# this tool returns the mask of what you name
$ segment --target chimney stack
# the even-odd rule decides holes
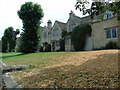
[[[69,15],[71,17],[75,15],[73,11],[71,9],[71,13],[70,11]]]
[[[51,20],[48,20],[47,25],[47,26],[50,30],[52,28],[52,24]]]

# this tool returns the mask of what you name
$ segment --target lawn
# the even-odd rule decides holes
[[[12,74],[17,82],[23,87],[26,88],[67,88],[65,87],[74,88],[94,88],[92,87],[101,88],[117,88],[119,87],[118,84],[119,83],[118,74],[119,69],[118,64],[118,50],[100,50],[102,51],[98,51],[78,52],[58,52],[42,53],[38,53],[28,54],[24,55],[19,53],[6,53],[8,54],[3,53],[3,62],[8,65],[18,65],[23,64],[30,65],[34,65],[34,68],[29,69],[20,71],[21,72],[13,72]]]
[[[34,53],[28,54],[14,53],[2,53],[3,62],[8,65],[21,65],[25,64],[26,65],[31,65],[37,67],[35,68],[39,68],[44,67],[49,65],[49,66],[53,64],[56,64],[61,62],[62,57],[68,57],[71,55],[69,53],[71,52],[57,52],[59,53],[53,52],[49,52],[51,53]]]

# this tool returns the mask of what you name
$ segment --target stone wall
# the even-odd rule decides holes
[[[106,42],[107,44],[110,40],[118,42],[118,36],[117,38],[113,38],[107,39],[106,34],[106,29],[113,28],[117,28],[117,32],[119,30],[118,27],[119,25],[116,17],[113,17],[102,21],[98,21],[94,22],[91,24],[92,28],[92,36],[93,44],[93,48],[99,48],[106,45]]]

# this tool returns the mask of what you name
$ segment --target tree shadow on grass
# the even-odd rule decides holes
[[[118,68],[117,63],[117,54],[113,54],[107,55],[107,54],[105,55],[101,55],[99,56],[95,59],[87,61],[82,64],[78,66],[67,64],[69,65],[58,66],[56,67],[44,68],[40,70],[38,70],[37,74],[35,74],[31,75],[29,73],[27,77],[27,75],[21,79],[23,83],[22,82],[23,87],[31,88],[31,87],[33,88],[34,86],[38,88],[65,88],[63,87],[68,88],[68,87],[71,88],[102,88],[117,88],[119,87],[118,82],[118,69],[115,68]]]
[[[22,54],[24,53],[20,54],[12,55],[5,56],[1,56],[2,59],[13,57],[15,57],[23,55],[28,55],[26,54]]]

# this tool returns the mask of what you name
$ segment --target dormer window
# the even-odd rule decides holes
[[[106,12],[104,16],[104,20],[105,19],[113,17],[113,13],[109,11],[110,12]]]

